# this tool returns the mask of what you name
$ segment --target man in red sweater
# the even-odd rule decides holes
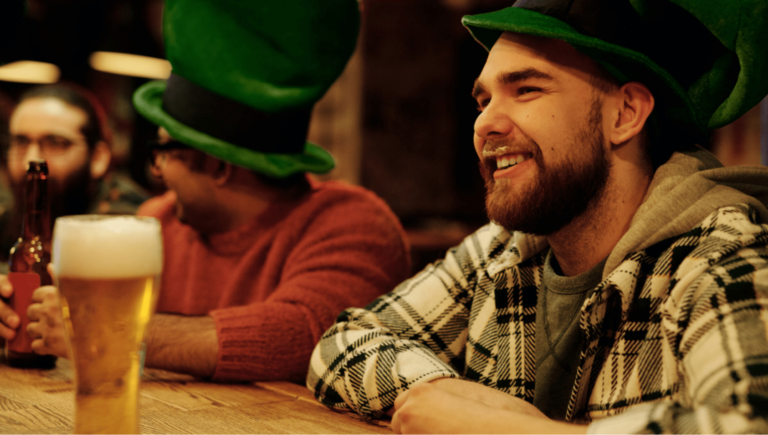
[[[395,216],[381,200],[367,190],[334,182],[319,183],[307,178],[306,172],[322,173],[333,168],[333,159],[326,151],[305,141],[311,108],[340,74],[355,46],[360,16],[356,0],[253,2],[168,0],[164,14],[165,49],[174,69],[169,81],[149,82],[136,91],[133,102],[140,113],[160,126],[157,143],[153,148],[152,169],[168,186],[168,192],[145,203],[138,213],[158,218],[162,222],[165,257],[158,307],[147,338],[146,365],[221,380],[304,380],[313,346],[344,308],[365,305],[407,277],[409,264],[405,236]],[[48,325],[60,323],[55,292],[49,287],[37,292],[31,318],[40,319],[30,328],[36,352],[66,356],[61,328]]]

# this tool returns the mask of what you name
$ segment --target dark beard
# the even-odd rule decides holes
[[[89,164],[85,164],[63,180],[49,177],[48,194],[50,206],[52,225],[57,217],[87,213],[91,198],[93,194]],[[26,182],[26,178],[19,184],[13,183],[14,199],[14,211],[19,233],[23,219]]]
[[[49,184],[48,193],[51,206],[51,225],[57,217],[74,214],[85,214],[88,210],[88,206],[93,195],[89,164],[85,164],[61,183],[49,177]],[[22,232],[24,213],[26,179],[18,183],[10,182],[13,194],[13,206],[11,215],[4,230],[0,232],[0,261],[6,261],[8,252]]]
[[[597,95],[593,100],[591,110],[583,129],[577,133],[573,143],[568,146],[575,151],[572,155],[573,159],[564,159],[562,163],[548,165],[544,162],[539,144],[528,138],[516,147],[531,151],[533,155],[532,159],[538,168],[538,175],[528,189],[517,196],[513,196],[505,189],[510,183],[504,179],[496,180],[492,176],[496,168],[495,158],[483,159],[480,163],[480,168],[486,184],[486,207],[489,218],[508,230],[544,236],[556,233],[588,209],[597,205],[605,194],[611,165],[603,150],[605,139],[601,129],[602,119],[601,112],[602,100]],[[489,151],[504,146],[512,145],[511,141],[497,142],[489,141],[486,147]]]
[[[52,219],[52,223],[56,217],[87,213],[93,195],[92,186],[90,175],[90,168],[87,163],[77,171],[69,176],[65,182],[61,183],[54,179],[50,179],[50,188],[49,186]]]

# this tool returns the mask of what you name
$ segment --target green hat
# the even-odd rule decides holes
[[[656,100],[656,118],[665,134],[677,135],[683,133],[698,139],[706,137],[708,131],[730,123],[754,106],[768,93],[768,1],[762,0],[518,0],[512,6],[495,12],[464,17],[462,21],[476,39],[489,50],[501,34],[506,31],[564,40],[601,64],[621,82],[637,81],[649,86]]]
[[[335,162],[327,151],[305,140],[312,108],[342,72],[355,47],[359,26],[359,11],[357,0],[263,0],[253,1],[231,0],[166,0],[163,27],[166,54],[173,68],[169,81],[153,81],[142,86],[134,93],[133,102],[138,112],[153,122],[165,128],[173,138],[222,160],[278,178],[301,172],[325,173],[333,168]]]

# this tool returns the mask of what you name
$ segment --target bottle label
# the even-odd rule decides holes
[[[21,321],[14,339],[8,342],[8,349],[14,351],[21,353],[33,353],[31,347],[32,339],[27,332],[27,326],[29,323],[27,316],[27,308],[32,302],[32,295],[35,290],[40,287],[40,275],[33,273],[9,272],[8,278],[13,288],[13,302],[12,307],[19,317]]]

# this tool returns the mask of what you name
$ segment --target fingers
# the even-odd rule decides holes
[[[7,340],[12,340],[16,334],[16,330],[19,326],[21,320],[19,317],[7,304],[0,302],[0,322],[0,337],[1,337]]]
[[[32,350],[37,354],[46,355],[54,355],[58,357],[68,357],[67,350],[62,328],[51,328],[44,322],[32,322],[28,324],[26,332],[33,338],[31,345]]]
[[[27,316],[30,323],[40,321],[42,315],[43,309],[43,305],[39,303],[30,304],[27,310]]]
[[[16,335],[16,329],[14,328],[10,328],[2,324],[0,324],[0,337],[8,341],[12,340]]]
[[[55,287],[51,286],[44,286],[35,290],[32,295],[32,302],[27,309],[27,316],[30,322],[37,322],[44,319],[46,316],[61,317],[58,313],[59,309],[58,304],[58,295]]]
[[[41,338],[37,338],[32,341],[31,345],[32,351],[40,355],[44,355],[49,354],[47,351],[44,340]],[[29,332],[31,336],[32,334],[28,327],[28,332]]]
[[[61,323],[61,315],[59,301],[59,296],[56,287],[50,286],[45,286],[37,289],[33,292],[32,297],[33,303],[28,306],[27,315],[30,322],[44,322],[49,327],[55,327]]]
[[[46,347],[43,339],[43,333],[46,325],[40,322],[43,309],[42,304],[36,303],[28,306],[27,314],[29,321],[26,331],[33,339],[31,345],[33,352],[40,354],[46,354],[45,349]]]
[[[18,315],[12,310],[10,306],[6,304],[2,304],[2,307],[0,307],[0,318],[7,327],[14,329],[18,328],[20,323],[20,319]]]
[[[43,330],[42,325],[38,322],[30,322],[27,326],[26,331],[33,339],[37,339],[42,338]]]
[[[43,286],[38,288],[33,292],[32,297],[32,302],[42,303],[46,302],[58,305],[58,292],[56,287],[52,286]]]
[[[66,347],[65,343],[60,343],[56,341],[50,344],[46,340],[42,338],[37,338],[31,342],[31,347],[34,352],[40,355],[52,355],[64,358],[68,358]]]
[[[0,275],[0,295],[4,298],[8,298],[12,295],[13,291],[12,286],[6,275]]]
[[[392,416],[391,425],[391,430],[396,434],[402,434],[402,426],[400,416],[401,415],[395,414]]]
[[[35,290],[32,296],[33,303],[27,308],[27,315],[30,321],[25,330],[33,339],[31,346],[34,353],[54,355],[60,357],[67,357],[67,350],[57,287],[45,286]]]
[[[409,395],[409,390],[406,390],[398,395],[394,403],[394,406],[392,410],[393,412],[399,409],[403,406],[407,399],[408,393]]]
[[[391,425],[393,432],[398,434],[402,433],[402,413],[398,414],[397,412],[403,408],[406,403],[408,399],[409,394],[409,390],[406,390],[398,395],[396,399],[393,407],[386,414],[393,418]]]
[[[21,319],[5,301],[0,301],[0,337],[6,340],[12,340],[16,335],[16,330],[21,322]],[[11,284],[6,275],[0,275],[0,297],[5,298],[10,298],[14,292]]]

